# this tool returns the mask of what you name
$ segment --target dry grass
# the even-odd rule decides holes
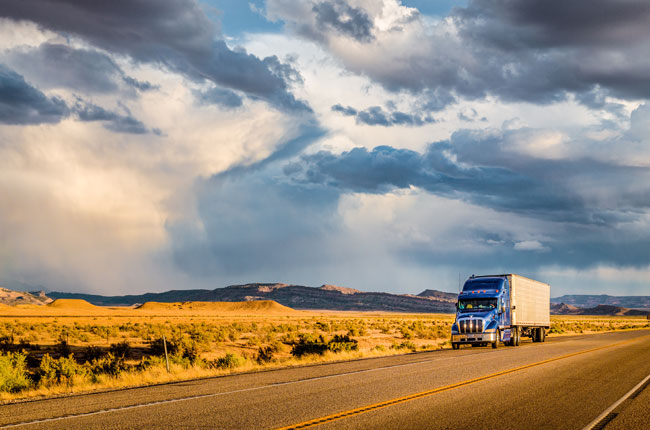
[[[272,303],[255,305],[231,304],[227,306],[191,303],[150,305],[139,308],[106,308],[76,304],[31,307],[27,306],[0,308],[0,338],[11,338],[14,345],[20,343],[36,361],[46,353],[57,357],[57,346],[64,339],[77,359],[83,363],[85,347],[96,346],[106,352],[111,344],[127,341],[131,349],[126,361],[130,369],[113,376],[105,374],[77,376],[65,383],[51,384],[34,384],[31,388],[14,393],[0,392],[0,400],[7,401],[23,398],[151,384],[221,375],[229,373],[395,354],[449,347],[450,330],[454,314],[410,314],[366,312],[297,311]],[[553,316],[550,336],[650,327],[650,322],[643,317]],[[167,339],[185,339],[196,347],[200,357],[196,361],[173,360],[170,373],[159,362],[145,368],[137,366],[149,353],[150,341],[164,334]],[[346,334],[358,342],[358,350],[335,353],[311,354],[299,358],[291,355],[291,344],[296,342],[300,335],[322,336],[326,339]],[[219,368],[213,364],[227,355],[234,354],[239,360],[231,367]],[[267,361],[258,361],[260,348],[273,348],[272,357]]]

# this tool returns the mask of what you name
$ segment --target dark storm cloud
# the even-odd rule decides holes
[[[195,0],[121,0],[110,2],[89,2],[69,0],[54,2],[47,0],[6,0],[0,9],[0,16],[16,20],[30,20],[48,29],[66,34],[76,34],[98,47],[113,53],[128,55],[136,61],[159,64],[196,80],[208,79],[219,85],[242,91],[267,101],[283,109],[295,111],[309,111],[305,103],[297,100],[289,91],[288,83],[284,78],[286,70],[280,71],[268,64],[278,59],[263,60],[242,50],[231,50],[220,38],[214,25]]]
[[[455,9],[455,16],[463,38],[472,46],[478,55],[481,49],[488,55],[485,64],[494,61],[493,67],[483,67],[488,84],[503,86],[502,97],[532,101],[538,99],[543,102],[562,97],[562,92],[585,92],[599,86],[620,97],[633,99],[650,97],[650,77],[647,73],[650,37],[650,4],[641,0],[624,2],[608,0],[564,2],[497,0],[475,0],[466,7]],[[511,82],[500,79],[498,72],[514,70],[516,75],[505,75]],[[532,92],[532,98],[524,96],[526,88]]]
[[[231,90],[215,87],[205,91],[195,91],[194,94],[200,104],[212,104],[231,109],[241,107],[243,103],[243,98]]]
[[[150,132],[143,123],[132,116],[129,111],[125,116],[93,104],[79,101],[72,109],[80,121],[89,122],[96,121],[100,121],[105,123],[104,127],[109,130],[120,133],[139,134],[144,134]]]
[[[636,43],[650,36],[648,25],[650,18],[650,4],[641,0],[614,1],[610,0],[576,0],[569,2],[550,2],[542,0],[476,0],[470,2],[467,8],[456,8],[456,16],[471,21],[472,25],[465,28],[468,35],[486,40],[490,43],[509,49],[526,49],[530,47],[565,47],[570,46],[619,47],[623,44]]]
[[[357,110],[350,106],[344,106],[340,104],[336,104],[331,107],[331,111],[338,112],[346,116],[356,116],[358,112]]]
[[[370,151],[364,148],[356,148],[338,155],[323,151],[315,154],[303,156],[300,168],[294,166],[287,172],[298,181],[328,185],[346,191],[373,193],[384,193],[393,189],[415,186],[437,195],[463,199],[477,205],[503,211],[512,212],[536,218],[589,225],[610,225],[629,221],[635,217],[634,212],[650,208],[647,192],[638,190],[632,184],[650,181],[650,168],[613,165],[589,159],[571,160],[545,160],[503,150],[504,141],[518,137],[509,135],[481,136],[469,131],[455,133],[451,140],[434,143],[423,153],[383,146],[377,147]],[[603,192],[610,194],[610,206],[601,206],[588,192],[595,187],[602,187]]]
[[[370,42],[373,38],[372,32],[373,24],[363,9],[352,7],[342,0],[320,1],[312,7],[319,26],[324,27],[330,27],[339,33],[350,37],[362,42]]]
[[[580,101],[595,109],[615,109],[615,106],[591,103],[590,97],[580,95],[597,90],[603,94],[634,100],[650,97],[650,4],[644,0],[610,0],[558,2],[539,0],[473,0],[465,7],[454,8],[446,20],[430,23],[416,15],[388,30],[373,29],[375,40],[365,40],[374,56],[361,57],[331,41],[342,33],[340,29],[324,25],[319,18],[319,3],[315,3],[310,16],[295,13],[288,2],[269,0],[274,17],[284,19],[290,29],[321,44],[338,55],[349,70],[368,77],[391,91],[408,91],[418,95],[421,100],[429,102],[428,110],[440,110],[458,99],[481,99],[491,95],[506,101],[521,101],[544,104],[562,101],[572,94],[577,95]],[[368,8],[365,12],[371,22],[379,17],[378,11]]]
[[[55,97],[48,97],[39,90],[27,83],[22,76],[0,64],[0,122],[6,124],[21,125],[47,123],[57,123],[63,118],[68,115],[69,111],[64,101]]]
[[[122,80],[128,85],[138,90],[143,91],[148,91],[160,88],[158,87],[160,86],[154,85],[147,81],[140,81],[134,78],[127,76],[122,76]]]
[[[43,92],[27,83],[23,77],[14,71],[0,64],[0,123],[18,125],[49,123],[57,123],[71,115],[75,115],[81,121],[103,121],[107,129],[117,132],[125,133],[140,134],[149,132],[146,126],[140,121],[134,118],[128,111],[126,115],[119,114],[79,99],[73,106],[69,107],[64,100],[56,97],[47,97]]]
[[[502,167],[478,166],[463,168],[451,162],[442,154],[442,150],[449,150],[451,146],[443,145],[434,145],[426,153],[421,154],[411,151],[384,146],[368,151],[364,148],[357,148],[339,155],[322,152],[303,158],[306,163],[304,176],[307,181],[313,183],[323,183],[346,190],[357,192],[384,193],[396,188],[419,187],[437,195],[468,200],[473,203],[501,210],[511,210],[521,213],[532,213],[538,216],[577,217],[572,211],[581,206],[580,200],[570,192],[560,195],[547,191],[542,184],[523,174]]]
[[[364,124],[374,126],[384,126],[386,127],[395,125],[416,126],[421,126],[427,124],[437,122],[432,117],[406,113],[399,111],[386,111],[382,108],[378,106],[373,106],[363,110],[359,111],[349,106],[343,106],[338,104],[331,107],[332,111],[339,112],[344,115],[354,117],[357,124]]]
[[[143,91],[154,89],[153,85],[148,82],[142,82],[126,75],[118,65],[107,55],[96,50],[78,49],[62,44],[44,43],[35,48],[17,48],[8,52],[7,57],[13,66],[46,87],[65,87],[87,92],[109,93],[118,90],[120,84],[124,83],[133,88]]]

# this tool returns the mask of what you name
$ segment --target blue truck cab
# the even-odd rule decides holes
[[[456,305],[456,320],[452,326],[451,341],[453,349],[458,349],[461,344],[470,344],[474,346],[486,346],[490,344],[496,349],[501,341],[506,345],[517,346],[521,336],[529,336],[535,341],[543,342],[545,337],[545,329],[549,328],[550,289],[547,284],[513,274],[504,275],[472,276],[464,283]]]
[[[457,305],[456,321],[452,326],[452,348],[457,349],[459,345],[467,343],[479,346],[490,344],[496,349],[499,340],[504,341],[503,333],[510,324],[508,281],[506,277],[472,277],[466,281],[459,295]],[[501,339],[496,338],[501,335]]]

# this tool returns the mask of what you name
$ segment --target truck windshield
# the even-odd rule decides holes
[[[463,291],[480,290],[494,290],[502,288],[503,280],[501,279],[477,279],[475,280],[469,280],[464,284]]]
[[[482,298],[480,299],[471,299],[459,300],[458,304],[458,308],[460,312],[479,311],[485,311],[495,309],[497,305],[497,298]]]

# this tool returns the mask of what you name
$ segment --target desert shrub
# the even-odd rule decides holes
[[[358,342],[347,334],[345,335],[335,335],[327,342],[322,335],[316,337],[309,334],[300,334],[298,341],[293,344],[291,352],[292,356],[301,357],[307,354],[315,354],[322,355],[327,351],[337,352],[357,350],[358,348]]]
[[[185,366],[196,363],[200,358],[201,349],[198,343],[189,337],[178,332],[173,334],[172,338],[167,340],[167,351],[171,361]],[[149,347],[150,354],[158,356],[164,356],[164,351],[163,338],[159,337],[151,341]]]
[[[12,348],[14,344],[14,338],[13,334],[8,334],[10,335],[5,335],[0,337],[0,351],[10,351]]]
[[[137,363],[136,369],[141,371],[148,369],[152,367],[164,366],[165,362],[164,358],[159,356],[144,356],[138,364]]]
[[[198,344],[195,342],[190,340],[189,342],[185,342],[182,347],[182,352],[181,357],[188,360],[192,364],[196,363],[200,358],[200,350]]]
[[[149,346],[148,351],[151,355],[160,356],[164,356],[165,351],[164,346],[164,341],[162,336],[155,338],[149,342]],[[166,346],[168,355],[173,355],[177,353],[178,347],[175,342],[170,340],[166,340]]]
[[[391,348],[399,350],[402,349],[408,349],[412,351],[416,351],[417,350],[417,346],[412,342],[408,341],[404,341],[403,343],[397,344],[392,345]]]
[[[403,339],[413,339],[414,335],[412,331],[409,328],[405,327],[400,327],[400,329],[399,329]]]
[[[331,331],[331,327],[329,323],[317,321],[314,325],[314,328],[320,330],[327,332],[329,332]]]
[[[13,352],[15,353],[0,354],[0,392],[18,392],[28,388],[31,384],[28,374],[26,362],[26,354],[21,352]]]
[[[130,367],[125,362],[124,357],[114,355],[111,351],[109,353],[102,357],[94,360],[86,365],[90,374],[93,379],[100,374],[107,374],[112,376],[116,376],[125,371]]]
[[[344,335],[336,335],[328,342],[327,347],[329,351],[336,352],[349,351],[358,350],[358,341],[352,338],[348,334]]]
[[[97,346],[92,345],[90,346],[85,347],[83,351],[86,363],[87,362],[91,362],[94,360],[100,359],[103,355],[104,354],[101,348]]]
[[[351,321],[346,321],[345,327],[348,331],[348,336],[366,336],[365,322],[361,320],[353,320]]]
[[[109,349],[110,353],[111,353],[116,357],[120,357],[118,358],[124,359],[128,358],[131,348],[131,347],[127,340],[120,342],[111,345]]]
[[[294,332],[289,332],[291,333],[286,333],[282,334],[279,338],[279,341],[287,345],[292,345],[298,341],[298,337],[297,336]]]
[[[377,329],[383,334],[390,334],[392,331],[389,325],[387,324],[378,324],[374,327]]]
[[[262,341],[258,336],[252,335],[254,336],[250,336],[246,343],[247,346],[250,347],[255,347],[261,345]]]
[[[209,367],[220,369],[233,369],[245,365],[245,359],[237,354],[228,353],[224,356],[210,362],[209,363]]]
[[[274,355],[278,350],[275,345],[268,345],[270,346],[259,347],[257,356],[256,360],[259,364],[268,363],[272,361]]]
[[[240,334],[238,330],[233,329],[228,331],[228,339],[233,342],[239,339]]]
[[[71,384],[74,377],[78,375],[86,375],[86,369],[77,363],[71,353],[68,357],[61,357],[57,359],[52,358],[49,354],[45,354],[42,359],[39,368],[37,369],[36,376],[41,385],[50,385],[54,383],[62,383]]]
[[[212,335],[206,330],[205,326],[202,330],[195,327],[190,331],[189,336],[191,340],[195,343],[197,348],[201,350],[205,350],[209,349],[210,342]]]
[[[325,353],[328,349],[327,343],[322,335],[318,336],[317,338],[312,335],[308,334],[300,334],[297,342],[292,345],[291,355],[298,357],[308,354],[316,354],[321,355]]]
[[[383,352],[386,351],[386,347],[384,345],[378,344],[380,345],[376,345],[373,349],[377,351]]]

